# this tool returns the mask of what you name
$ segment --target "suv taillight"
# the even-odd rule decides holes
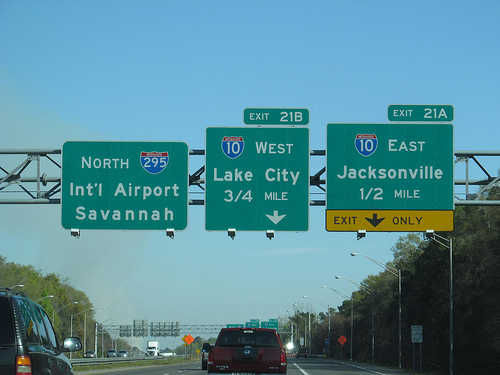
[[[32,374],[31,367],[31,361],[29,356],[17,356],[16,359],[16,375],[23,375]]]
[[[281,366],[286,366],[287,364],[287,356],[285,352],[283,351],[281,351]]]
[[[214,354],[213,356],[213,351],[211,350],[208,354],[208,364],[213,364],[213,360]]]

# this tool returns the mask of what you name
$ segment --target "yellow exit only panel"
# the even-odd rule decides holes
[[[326,231],[356,231],[360,230],[386,232],[408,232],[432,230],[439,231],[453,231],[453,210],[326,210]]]

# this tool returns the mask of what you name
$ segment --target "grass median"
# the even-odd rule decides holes
[[[198,358],[169,358],[167,359],[163,359],[143,361],[138,361],[122,362],[118,361],[114,363],[109,363],[86,365],[73,365],[73,369],[75,373],[78,372],[111,369],[117,368],[136,367],[164,366],[178,364],[194,362],[198,362]]]

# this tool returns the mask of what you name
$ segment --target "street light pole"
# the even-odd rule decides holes
[[[292,332],[291,339],[292,344],[295,344],[294,337],[294,322],[289,319],[289,321],[291,321]],[[287,310],[287,312],[292,312],[292,310]],[[297,326],[297,332],[298,330],[298,324]]]
[[[304,298],[308,298],[313,300],[322,305],[328,309],[328,324],[329,322],[328,329],[328,334],[329,346],[328,344],[329,350],[329,357],[331,357],[331,325],[330,312],[330,308],[329,304],[322,302],[311,297],[305,296],[302,297]]]
[[[87,322],[86,324],[87,318],[87,313],[85,313],[84,318],[84,353],[86,350],[86,332],[87,328],[86,330]],[[102,309],[105,309],[105,307],[102,307]]]
[[[81,314],[90,310],[94,310],[94,308],[92,307],[85,310],[75,314],[71,315],[71,321],[70,332],[70,336],[73,337],[73,320],[74,316],[76,316]],[[72,358],[72,354],[70,351],[70,359]],[[85,337],[84,340],[85,342]]]
[[[353,346],[353,299],[352,295],[349,297],[333,288],[326,286],[322,286],[322,288],[328,288],[335,292],[344,298],[352,300],[351,301],[351,327],[350,346],[350,359],[352,362],[353,358],[352,356]]]
[[[108,321],[110,320],[114,321],[114,318],[109,318],[101,323],[97,323],[96,321],[95,332],[95,349],[96,359],[98,354],[97,353],[98,351],[97,346],[98,338],[97,325],[100,324],[101,326],[101,331],[102,343],[101,348],[102,356],[103,358],[103,324]]]
[[[96,310],[92,307],[90,308],[89,308],[85,310],[72,315],[71,316],[71,323],[70,332],[70,336],[73,337],[73,317],[81,314],[87,311],[92,310]]]
[[[311,314],[309,310],[308,314],[309,322],[308,326],[309,324],[309,351],[311,351],[312,345],[312,340],[311,323]]]
[[[72,302],[64,306],[57,310],[57,312],[58,312],[69,306],[73,304],[77,304],[80,302],[75,301],[73,302]],[[55,310],[53,310],[53,315],[52,313],[53,317],[52,322],[55,327]]]
[[[301,316],[302,315],[298,315],[300,318],[304,320],[304,346],[306,347],[308,346],[307,341],[307,320],[306,318]],[[293,306],[297,307],[297,304],[293,304]],[[299,344],[300,346],[300,341]]]
[[[399,339],[398,343],[399,349],[399,368],[402,369],[402,326],[401,328],[402,320],[402,304],[401,302],[402,290],[401,269],[397,269],[394,267],[387,265],[364,254],[360,253],[356,253],[352,252],[351,256],[361,255],[383,268],[387,271],[393,275],[398,277],[399,283],[398,281],[399,287],[398,295],[399,301],[399,320],[398,333]]]
[[[336,279],[340,279],[343,278],[362,289],[371,293],[372,299],[372,363],[374,363],[374,350],[375,346],[374,333],[374,292],[372,289],[357,283],[343,276],[335,276]]]
[[[309,330],[309,335],[307,336],[307,319],[302,317],[300,318],[304,319],[305,323],[305,327],[304,328],[305,334],[304,343],[306,348],[309,348],[309,353],[311,349],[311,321],[310,312],[308,312],[308,318],[309,322],[308,326]],[[309,336],[309,340],[308,342],[307,338]],[[294,304],[295,307],[298,304]]]
[[[448,239],[437,234],[432,230],[427,230],[425,233],[425,237],[433,240],[449,249],[450,275],[450,289],[449,304],[450,308],[449,319],[449,374],[453,375],[453,364],[454,360],[453,356],[454,350],[453,325],[454,327],[453,318],[453,254],[453,249],[452,238]]]

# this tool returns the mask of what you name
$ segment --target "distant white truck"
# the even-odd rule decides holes
[[[150,356],[159,356],[160,354],[160,345],[158,341],[147,341],[147,355]]]

